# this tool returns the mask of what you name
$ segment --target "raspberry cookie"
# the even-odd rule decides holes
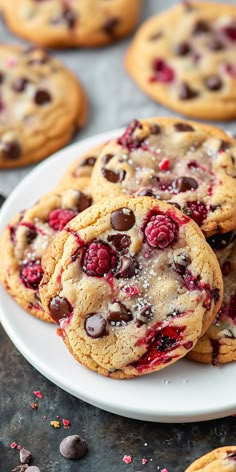
[[[76,359],[87,367],[103,375],[123,379],[150,373],[164,368],[186,355],[196,342],[200,335],[206,331],[221,303],[222,279],[217,260],[199,228],[193,221],[174,207],[147,197],[119,197],[111,201],[106,199],[90,208],[70,222],[51,244],[42,261],[44,273],[40,286],[40,294],[45,312],[60,324],[65,344]]]
[[[41,260],[44,253],[49,244],[58,232],[62,230],[66,224],[80,212],[90,206],[92,200],[90,196],[76,190],[69,189],[61,193],[51,193],[45,196],[30,209],[17,215],[4,231],[0,241],[0,256],[2,261],[0,271],[0,280],[9,293],[12,295],[19,305],[23,307],[26,311],[39,318],[46,321],[53,321],[42,309],[38,288],[43,275],[43,270],[41,264]]]
[[[73,47],[77,46],[88,47],[95,47],[108,44],[128,35],[132,30],[136,24],[140,13],[142,0],[115,0],[111,1],[103,0],[49,0],[47,1],[37,0],[1,0],[1,7],[4,19],[11,31],[20,36],[39,45],[47,47]]]
[[[61,178],[58,184],[57,189],[63,189],[70,188],[89,191],[90,189],[90,181],[93,169],[98,156],[105,144],[104,144],[92,149],[88,151],[73,162],[66,171]]]
[[[91,185],[95,201],[106,196],[123,194],[149,196],[172,203],[197,222],[207,237],[215,233],[228,232],[236,227],[236,213],[234,209],[234,204],[236,200],[236,187],[235,183],[236,171],[236,151],[235,142],[227,135],[217,128],[193,122],[189,122],[171,118],[154,118],[146,120],[133,121],[127,128],[122,136],[109,142],[103,149],[95,165]]]
[[[69,142],[76,129],[84,125],[87,112],[87,106],[85,94],[78,80],[56,60],[40,49],[27,48],[0,44],[0,168],[7,168],[24,166],[41,160],[62,147]]]
[[[221,364],[233,361],[236,361],[236,242],[232,251],[229,257],[221,266],[224,285],[224,290],[223,303],[214,321],[205,334],[198,342],[191,353],[189,354],[189,358],[204,363],[211,363],[214,365]]]
[[[195,1],[180,2],[173,8],[146,21],[137,33],[128,51],[126,58],[126,68],[141,89],[155,100],[176,111],[191,117],[213,120],[227,120],[236,117],[236,67],[235,63],[236,47],[236,6]]]
[[[236,472],[236,446],[226,446],[214,450],[194,461],[185,471],[186,472]]]

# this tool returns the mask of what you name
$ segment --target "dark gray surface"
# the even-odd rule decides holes
[[[180,425],[153,424],[131,420],[107,413],[88,405],[64,392],[41,376],[17,351],[0,327],[0,472],[10,472],[12,468],[18,464],[18,452],[9,447],[13,441],[31,450],[34,457],[34,463],[44,472],[122,472],[159,471],[165,467],[170,472],[182,472],[194,459],[216,447],[236,443],[236,418],[232,417],[210,422]],[[115,45],[97,50],[56,52],[57,57],[67,65],[80,77],[88,92],[90,103],[90,113],[87,127],[76,136],[77,140],[124,125],[131,119],[156,115],[173,115],[171,112],[153,102],[139,91],[123,70],[122,61],[129,39]],[[87,456],[79,462],[68,462],[60,456],[58,448],[60,440],[68,434],[81,434],[88,442],[89,451]],[[16,171],[0,171],[0,193],[8,194],[15,186],[31,169],[27,168]],[[144,0],[144,9],[143,18],[176,3],[176,1]],[[50,421],[55,420],[57,415],[71,420],[72,427],[69,432],[62,429],[55,429],[50,426]],[[29,403],[35,400],[33,390],[42,390],[44,398],[38,401],[40,407],[36,412],[30,408]],[[16,42],[17,40],[0,25],[0,41]],[[122,457],[126,454],[132,454],[133,464],[127,465],[122,462]],[[220,123],[224,128],[233,132],[236,128],[234,121],[226,125]],[[142,465],[141,458],[146,456],[149,460],[146,465]],[[48,419],[42,419],[45,414]]]

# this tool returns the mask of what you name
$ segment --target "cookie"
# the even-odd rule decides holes
[[[236,472],[236,446],[225,446],[216,449],[201,457],[192,463],[185,471],[186,472]]]
[[[211,126],[172,118],[153,118],[146,120],[133,120],[123,134],[116,139],[111,140],[103,149],[94,167],[91,183],[94,201],[110,195],[117,196],[121,194],[148,196],[167,201],[176,206],[196,221],[207,237],[215,233],[228,232],[236,228],[236,213],[234,209],[234,204],[236,200],[236,187],[235,183],[236,171],[236,150],[235,143],[229,136],[219,129]]]
[[[103,144],[92,149],[83,154],[70,165],[66,171],[62,176],[57,186],[57,189],[66,189],[71,188],[75,189],[77,188],[80,190],[90,192],[90,181],[93,169],[98,156],[105,144]]]
[[[3,17],[10,30],[17,35],[42,46],[49,47],[96,47],[106,45],[118,40],[128,35],[134,28],[138,20],[141,8],[142,0],[137,0],[130,2],[130,0],[114,0],[110,2],[106,0],[70,0],[70,2],[54,0],[46,1],[24,0],[1,0],[1,6]]]
[[[224,290],[223,303],[215,319],[203,337],[198,342],[191,353],[189,353],[189,358],[204,363],[211,363],[215,366],[221,364],[236,361],[236,289],[236,243],[234,243],[233,249],[228,259],[224,261],[221,267],[223,276]]]
[[[54,240],[44,255],[42,262],[44,273],[40,286],[40,295],[45,312],[60,324],[65,344],[76,359],[87,367],[103,375],[121,379],[138,376],[156,371],[168,366],[182,357],[192,348],[201,334],[205,332],[221,303],[222,281],[220,269],[216,258],[197,225],[174,207],[147,197],[118,197],[114,199],[104,200],[88,209],[69,223],[65,229]]]
[[[180,2],[171,9],[149,19],[141,26],[128,50],[125,62],[127,70],[138,85],[145,93],[160,103],[179,113],[195,118],[214,120],[228,120],[236,117],[235,101],[236,97],[235,86],[236,68],[235,64],[236,44],[236,6],[223,4],[194,1]]]
[[[67,223],[91,204],[91,197],[77,190],[70,189],[60,193],[51,193],[45,196],[30,209],[20,213],[9,223],[2,236],[0,242],[0,255],[1,259],[0,272],[0,281],[6,289],[13,297],[19,305],[32,315],[45,321],[53,321],[44,311],[41,304],[38,287],[43,275],[43,270],[41,264],[41,259],[47,247],[58,232],[62,230]]]
[[[48,156],[68,143],[75,131],[85,124],[87,110],[87,102],[85,94],[78,80],[55,59],[51,57],[43,50],[34,48],[26,48],[0,44],[0,169],[18,167],[34,163]]]

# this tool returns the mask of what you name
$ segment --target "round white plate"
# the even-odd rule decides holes
[[[157,373],[130,380],[119,381],[103,377],[82,367],[68,352],[59,336],[57,336],[55,327],[34,318],[21,309],[9,295],[0,286],[0,318],[4,328],[15,345],[30,363],[46,377],[66,391],[87,402],[108,411],[135,419],[164,422],[189,422],[213,419],[236,413],[236,398],[235,394],[236,380],[236,362],[215,368],[210,365],[205,365],[183,360]],[[2,208],[0,215],[0,233],[13,215],[23,209],[31,206],[43,194],[52,189],[69,164],[81,154],[94,146],[119,134],[122,130],[116,130],[77,143],[59,152],[36,167],[14,190]]]

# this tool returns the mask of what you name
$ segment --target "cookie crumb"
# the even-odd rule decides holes
[[[43,397],[42,393],[39,391],[34,391],[34,394],[40,399],[44,398]]]
[[[60,428],[61,425],[59,421],[52,421],[50,422],[51,426],[53,426],[55,428]]]
[[[122,460],[123,460],[123,462],[127,463],[125,464],[130,464],[132,461],[132,457],[129,455],[125,455]]]

